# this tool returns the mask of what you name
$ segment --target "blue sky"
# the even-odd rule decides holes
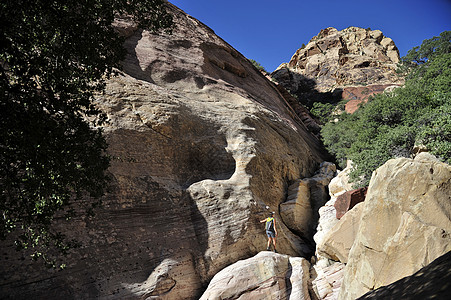
[[[385,36],[392,38],[400,51],[401,56],[405,55],[409,49],[415,46],[419,46],[423,40],[436,36],[446,30],[451,30],[451,0],[320,0],[299,1],[289,0],[229,0],[225,1],[209,0],[168,0],[172,3],[210,27],[223,39],[248,58],[256,60],[270,72],[276,69],[282,62],[288,62],[298,48],[305,44],[322,29],[329,27],[334,27],[341,30],[350,26],[354,26],[381,30]]]

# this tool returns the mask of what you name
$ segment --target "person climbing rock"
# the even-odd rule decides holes
[[[276,213],[272,212],[271,212],[268,218],[265,219],[260,221],[260,223],[266,222],[265,227],[267,236],[268,236],[267,248],[268,252],[270,250],[271,242],[271,240],[274,248],[274,252],[278,253],[277,252],[276,247],[276,239],[277,233],[274,215]]]

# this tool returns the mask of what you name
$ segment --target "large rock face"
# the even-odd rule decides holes
[[[346,110],[352,111],[357,107],[357,103],[367,99],[370,95],[384,91],[388,87],[402,84],[403,80],[396,74],[396,65],[399,61],[399,52],[393,40],[383,35],[381,31],[352,27],[339,31],[334,28],[330,27],[321,31],[317,36],[313,37],[307,45],[297,50],[288,63],[284,63],[270,75],[299,98],[301,102],[310,106],[313,102],[326,100],[335,101],[342,99],[351,100]]]
[[[437,258],[451,250],[451,166],[438,161],[432,156],[426,153],[421,153],[414,160],[403,158],[391,160],[375,171],[371,180],[361,216],[359,229],[349,255],[339,299],[354,299],[373,289],[390,284],[404,277],[411,275]]]
[[[108,151],[113,159],[109,171],[113,180],[110,193],[104,198],[104,206],[93,219],[82,216],[73,220],[66,234],[81,241],[83,245],[67,257],[67,267],[64,271],[46,270],[41,266],[24,261],[11,244],[2,244],[1,271],[2,282],[0,298],[67,299],[122,299],[126,298],[197,299],[215,273],[237,260],[249,257],[266,248],[264,230],[258,220],[262,218],[266,205],[278,213],[279,204],[285,201],[288,184],[314,175],[322,160],[320,141],[307,131],[305,126],[288,105],[275,86],[256,70],[248,60],[197,20],[171,6],[177,26],[172,35],[151,33],[137,28],[124,19],[117,22],[126,38],[125,46],[128,52],[121,75],[108,81],[105,93],[98,97],[98,104],[108,115],[110,122],[104,129],[110,145]],[[282,222],[278,222],[278,249],[281,253],[298,256],[310,251],[302,239],[290,232]]]

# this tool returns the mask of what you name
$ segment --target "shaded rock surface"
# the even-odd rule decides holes
[[[390,160],[374,172],[369,186],[366,199],[363,203],[363,209],[358,232],[349,254],[344,280],[340,292],[339,299],[347,299],[356,298],[371,290],[390,284],[404,277],[409,276],[430,263],[435,259],[451,250],[451,166],[440,162],[428,153],[421,153],[414,159],[402,158]]]
[[[266,251],[264,251],[251,258],[239,261],[222,270],[214,276],[205,292],[200,299],[205,300],[228,299],[301,299],[310,300],[308,288],[309,274],[309,262],[303,258],[290,257]]]
[[[112,158],[110,172],[112,179],[111,191],[105,196],[104,205],[93,219],[83,216],[75,218],[65,232],[82,242],[82,246],[67,257],[67,268],[62,271],[48,270],[23,258],[9,242],[2,243],[1,278],[0,298],[67,299],[121,299],[128,298],[197,299],[215,273],[238,260],[253,256],[266,246],[264,230],[258,222],[266,204],[275,212],[285,199],[288,183],[313,176],[324,158],[319,140],[308,132],[307,128],[273,84],[257,71],[248,60],[201,23],[170,5],[177,25],[172,35],[151,33],[138,28],[125,19],[118,20],[121,33],[126,37],[125,46],[128,52],[121,75],[108,81],[105,94],[98,96],[98,104],[108,115],[110,123],[104,128],[109,144],[108,152]],[[278,251],[296,257],[311,252],[310,246],[286,228],[283,222],[279,222]]]
[[[357,299],[361,300],[366,299],[385,299],[389,300],[402,299],[410,300],[419,299],[448,299],[451,292],[451,252],[450,252],[441,256],[428,265],[424,267],[412,275],[399,280],[387,286],[381,287],[364,295]]]
[[[327,186],[334,176],[336,171],[335,165],[329,162],[325,162],[320,165],[320,169],[313,177],[297,180],[288,187],[287,198],[285,202],[281,203],[279,208],[282,221],[287,227],[298,235],[308,240],[313,242],[313,235],[317,226],[319,217],[318,209],[326,203],[329,198]]]

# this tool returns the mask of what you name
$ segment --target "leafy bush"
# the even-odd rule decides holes
[[[351,173],[351,179],[359,185],[367,185],[373,171],[389,159],[397,157],[409,157],[414,145],[422,145],[444,162],[451,163],[451,71],[451,51],[450,32],[444,32],[440,36],[423,42],[422,46],[412,49],[403,60],[404,65],[409,69],[409,74],[404,87],[396,89],[392,92],[376,95],[352,115],[344,114],[340,116],[338,122],[329,122],[322,129],[323,141],[330,152],[335,155],[340,166],[344,167],[347,158],[353,161],[353,169]]]
[[[332,114],[335,109],[336,106],[330,103],[328,103],[314,102],[313,105],[312,109],[310,111],[313,115],[317,117],[322,123],[326,123],[331,118]]]

